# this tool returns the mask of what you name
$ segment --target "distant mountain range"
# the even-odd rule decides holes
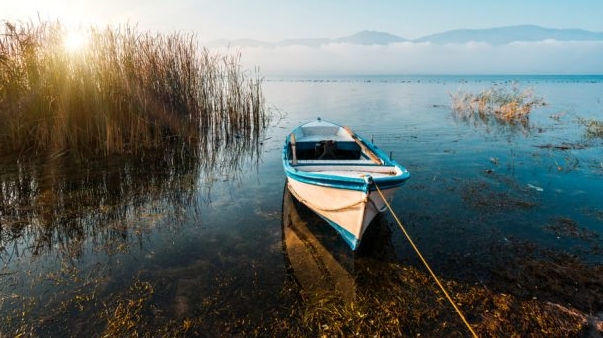
[[[486,29],[467,29],[453,30],[427,36],[412,40],[384,32],[365,30],[349,36],[334,39],[324,38],[294,39],[288,39],[273,43],[256,40],[245,39],[231,40],[217,40],[206,43],[206,47],[238,46],[243,47],[280,47],[298,45],[312,47],[335,43],[342,43],[362,45],[385,45],[402,42],[428,42],[436,44],[443,44],[477,42],[488,43],[494,45],[502,45],[514,42],[530,42],[547,40],[568,41],[603,41],[603,32],[595,32],[579,29],[553,29],[530,25],[520,25]]]

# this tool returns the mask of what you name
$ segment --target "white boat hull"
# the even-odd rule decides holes
[[[364,233],[375,216],[386,209],[386,205],[378,192],[374,191],[368,193],[356,190],[350,190],[316,185],[300,182],[290,178],[288,180],[288,188],[296,198],[332,225],[337,230],[353,249],[357,248]],[[381,191],[389,203],[392,199],[396,189],[389,189]]]

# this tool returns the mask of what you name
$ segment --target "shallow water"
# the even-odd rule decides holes
[[[504,250],[517,243],[532,243],[538,247],[571,254],[592,265],[602,265],[603,205],[603,138],[588,138],[578,118],[603,120],[603,76],[504,76],[324,77],[310,78],[271,78],[264,82],[264,95],[276,114],[261,142],[259,158],[247,153],[222,155],[238,157],[234,162],[226,161],[211,173],[195,163],[138,162],[125,159],[102,165],[74,166],[48,161],[33,165],[3,160],[0,176],[4,207],[0,209],[1,235],[0,307],[3,320],[0,333],[28,332],[41,336],[56,336],[112,333],[110,324],[125,307],[143,330],[153,326],[146,321],[165,323],[191,318],[207,318],[202,336],[227,336],[237,334],[237,329],[281,317],[300,295],[303,300],[336,291],[338,283],[304,287],[302,280],[320,279],[327,265],[337,262],[349,275],[340,278],[355,294],[379,284],[360,277],[366,270],[360,262],[363,258],[423,268],[390,214],[379,215],[358,254],[352,254],[327,224],[307,209],[291,201],[284,190],[285,178],[280,161],[282,142],[293,127],[317,117],[348,126],[389,153],[411,172],[411,179],[399,191],[391,205],[434,270],[445,279],[487,284],[494,270],[505,263]],[[477,92],[495,85],[508,87],[516,79],[522,88],[530,87],[548,103],[531,111],[529,128],[455,119],[451,113],[449,94],[461,90]],[[316,268],[296,268],[297,261],[289,256],[295,245],[288,242],[283,227],[296,225],[309,228],[320,248],[309,251],[334,258]],[[151,305],[138,312],[121,300],[141,298],[141,283],[152,285]],[[295,276],[303,270],[307,276]]]

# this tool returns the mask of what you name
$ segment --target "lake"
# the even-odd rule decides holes
[[[545,311],[551,302],[590,316],[603,310],[601,270],[603,253],[603,138],[588,134],[587,121],[603,121],[603,76],[271,76],[264,81],[263,92],[274,116],[258,144],[218,153],[211,163],[173,163],[164,158],[118,159],[92,164],[66,166],[50,158],[32,164],[3,159],[0,174],[3,207],[0,211],[0,305],[2,320],[0,335],[24,335],[51,337],[94,335],[187,336],[271,336],[376,334],[391,335],[438,334],[468,336],[466,329],[442,297],[390,212],[376,217],[358,252],[353,253],[325,222],[287,194],[280,153],[286,136],[296,126],[317,117],[344,125],[376,144],[410,171],[411,177],[394,198],[392,208],[436,274],[464,298],[468,322],[484,324],[495,312],[489,306],[470,302],[470,292],[492,292],[489,304],[509,295],[516,306],[531,306]],[[476,93],[494,86],[511,87],[515,84],[523,89],[531,88],[547,105],[532,108],[528,126],[457,118],[451,111],[451,95],[461,90]],[[565,334],[556,326],[552,336]],[[530,324],[538,321],[526,316]]]

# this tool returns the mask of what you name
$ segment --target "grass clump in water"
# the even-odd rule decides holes
[[[477,94],[460,91],[454,94],[450,94],[452,102],[451,106],[455,116],[470,121],[480,120],[484,122],[488,121],[492,118],[498,122],[509,124],[518,124],[527,125],[529,119],[529,115],[533,107],[545,105],[545,101],[541,98],[536,96],[532,89],[521,90],[516,82],[509,88],[496,85]]]
[[[600,121],[592,119],[587,119],[579,118],[579,123],[586,127],[586,131],[585,133],[587,138],[593,139],[594,138],[602,138],[603,140],[603,121]]]
[[[104,29],[90,28],[79,32],[86,39],[86,46],[73,50],[66,47],[65,43],[70,31],[59,22],[15,23],[4,21],[0,31],[0,154],[58,154],[70,152],[78,156],[103,156],[122,153],[138,153],[148,150],[162,150],[178,141],[193,152],[211,142],[231,142],[236,138],[256,135],[266,122],[259,78],[249,78],[239,66],[239,56],[211,54],[207,49],[199,49],[193,35],[179,33],[165,34],[139,33],[135,27],[125,26]]]

